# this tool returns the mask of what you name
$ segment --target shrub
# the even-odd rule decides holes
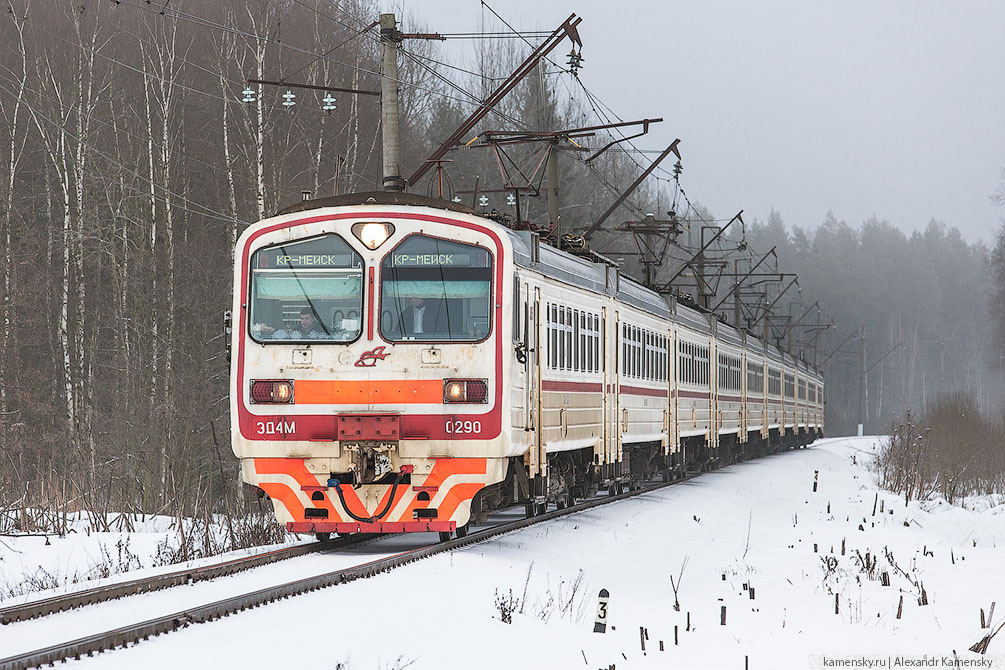
[[[983,416],[974,398],[963,393],[942,396],[920,419],[909,410],[891,432],[890,438],[877,460],[877,468],[881,485],[889,490],[904,494],[905,500],[926,499],[938,494],[951,504],[963,496],[1001,493],[1005,492],[1005,426]]]

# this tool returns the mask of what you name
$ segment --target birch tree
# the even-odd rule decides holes
[[[95,68],[96,55],[107,45],[107,39],[99,36],[96,19],[85,15],[85,8],[72,7],[65,18],[69,21],[75,41],[67,71],[59,67],[60,54],[47,47],[38,59],[35,73],[41,88],[36,107],[31,109],[31,117],[39,134],[60,197],[62,269],[58,324],[59,344],[61,353],[66,434],[71,453],[81,454],[90,489],[94,492],[96,462],[95,445],[90,429],[92,414],[86,402],[85,389],[92,385],[88,373],[94,370],[86,361],[84,328],[87,282],[84,272],[85,208],[85,175],[91,153],[89,143],[95,110],[108,85]]]
[[[159,371],[155,353],[155,375],[151,385],[151,407],[162,406],[159,421],[162,427],[158,457],[161,499],[167,497],[168,447],[172,443],[174,420],[171,410],[174,382],[175,259],[176,255],[175,236],[176,215],[173,196],[174,145],[179,135],[178,127],[181,117],[178,83],[184,57],[178,53],[178,20],[158,17],[146,23],[148,39],[139,43],[144,65],[144,97],[148,127],[151,222],[151,245],[155,282],[161,273],[157,271],[158,224],[163,228],[166,253],[163,287],[165,295],[164,314],[160,314],[156,307],[152,310],[154,346],[157,352],[161,338],[165,342]]]
[[[12,230],[14,225],[15,187],[18,169],[27,141],[27,135],[23,120],[23,103],[28,75],[26,46],[24,36],[26,19],[30,7],[26,4],[22,12],[20,8],[15,13],[13,5],[8,15],[11,22],[10,28],[16,33],[17,51],[18,57],[16,67],[7,72],[17,83],[16,92],[6,92],[14,98],[12,105],[0,105],[0,112],[4,116],[6,135],[5,140],[8,144],[3,167],[3,190],[0,194],[0,228],[4,242],[2,262],[3,281],[2,286],[2,314],[0,318],[0,420],[4,420],[8,414],[7,383],[8,352],[12,334],[11,328],[13,280],[12,270],[13,258]]]

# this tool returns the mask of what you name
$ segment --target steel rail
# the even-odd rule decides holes
[[[610,503],[619,501],[690,480],[699,474],[694,473],[675,480],[660,482],[618,494],[592,498],[562,509],[558,509],[539,515],[490,527],[463,537],[418,548],[356,566],[335,571],[258,590],[112,630],[6,658],[0,660],[0,670],[25,670],[71,659],[76,659],[120,647],[127,647],[149,637],[177,631],[191,624],[210,622],[241,611],[321,589],[370,577],[430,556],[484,541],[503,534]]]
[[[32,619],[84,606],[108,601],[127,596],[151,592],[186,584],[215,579],[291,558],[317,552],[330,551],[358,544],[379,536],[353,536],[343,537],[327,542],[298,545],[203,566],[184,569],[149,577],[111,584],[12,606],[0,609],[0,625]]]

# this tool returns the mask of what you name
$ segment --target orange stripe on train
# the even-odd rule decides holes
[[[318,486],[317,476],[308,471],[303,458],[259,458],[254,460],[256,473],[260,475],[286,475],[291,477],[301,486]],[[449,476],[471,474],[487,474],[487,458],[442,458],[436,460],[423,486],[440,486]],[[485,486],[484,481],[453,484],[438,507],[439,518],[448,519],[462,502],[473,497],[478,490]],[[286,484],[274,482],[264,482],[259,485],[270,497],[281,501],[294,518],[303,519],[305,514],[304,507],[297,493]],[[368,511],[352,487],[343,485],[342,490],[346,506],[356,516],[369,517],[384,507],[393,488],[389,487],[372,511]],[[312,501],[313,506],[329,510],[329,521],[345,521],[333,504],[335,490],[329,490],[322,501]],[[428,507],[429,501],[419,502],[414,496],[397,520],[411,520],[413,509]],[[409,486],[398,486],[391,509],[395,507],[409,491]]]
[[[433,467],[427,476],[422,485],[431,487],[435,486],[440,487],[448,476],[470,474],[485,475],[487,471],[487,458],[442,458],[436,460]],[[414,509],[424,509],[429,507],[433,497],[428,501],[419,501],[417,497],[413,498],[399,516],[399,520],[411,521]],[[473,497],[477,490],[485,486],[485,482],[473,484],[474,488],[469,497]],[[447,519],[442,503],[438,509],[438,518]],[[458,487],[472,486],[472,484],[456,484],[450,488],[452,493]],[[453,513],[459,503],[453,503],[450,512]],[[450,493],[444,498],[444,502],[450,499]]]
[[[262,475],[286,475],[291,477],[301,486],[318,486],[318,480],[316,476],[308,471],[303,458],[259,458],[254,460],[256,474]],[[280,500],[295,519],[305,519],[305,507],[300,500],[298,492],[292,490],[287,484],[275,482],[264,482],[259,485],[269,496]],[[328,509],[329,514],[329,520],[336,521],[343,520],[327,497],[321,501],[312,501],[312,506]],[[357,496],[347,497],[347,505],[355,502],[360,511],[365,511]],[[360,514],[357,510],[353,509],[354,513]]]
[[[335,404],[358,405],[403,403],[408,404],[443,404],[443,380],[378,380],[374,381],[320,380],[295,380],[295,404]]]

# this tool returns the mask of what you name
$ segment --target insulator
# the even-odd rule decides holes
[[[507,195],[506,203],[510,206],[514,206],[516,203],[516,198],[513,193],[511,193]]]
[[[242,102],[248,103],[255,102],[255,91],[249,87],[242,92],[243,96]]]
[[[284,107],[291,108],[296,104],[295,99],[296,95],[290,90],[282,95],[284,101],[282,104]]]
[[[567,64],[572,74],[576,76],[578,71],[582,66],[583,59],[581,53],[577,53],[574,46],[568,55],[568,60]]]
[[[479,197],[479,204],[483,209],[487,207],[489,202],[487,196],[483,195]]]
[[[335,99],[329,92],[322,100],[323,104],[322,109],[325,111],[331,111],[336,110]]]

